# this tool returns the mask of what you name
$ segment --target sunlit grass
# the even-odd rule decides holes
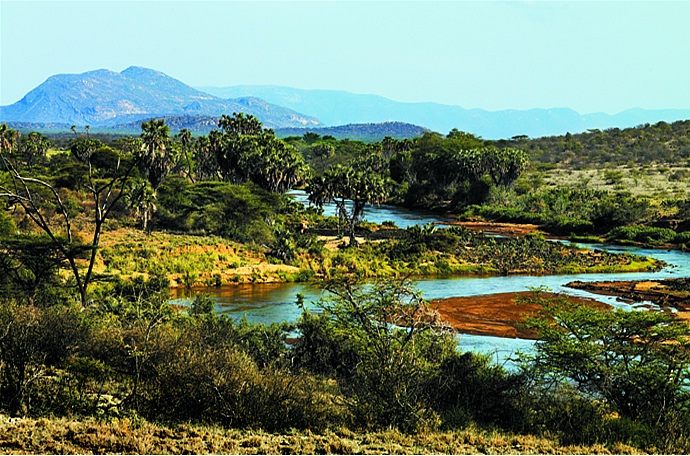
[[[565,446],[553,439],[495,431],[488,431],[472,427],[455,431],[406,434],[393,429],[368,433],[356,432],[344,428],[318,433],[307,431],[294,431],[283,434],[268,433],[260,430],[241,430],[210,426],[183,424],[172,426],[157,425],[135,417],[101,421],[91,418],[76,420],[64,418],[49,419],[15,418],[0,414],[0,450],[4,454],[264,454],[612,454],[640,454],[639,450],[619,443],[611,445]]]

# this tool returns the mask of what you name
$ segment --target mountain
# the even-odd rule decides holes
[[[397,121],[421,125],[435,131],[446,133],[454,128],[481,136],[487,139],[509,138],[520,135],[538,137],[580,132],[590,129],[623,128],[646,123],[653,123],[663,120],[669,122],[677,120],[690,119],[690,110],[654,110],[632,109],[613,115],[601,113],[581,114],[566,108],[489,111],[478,109],[468,109],[458,106],[435,103],[408,103],[398,102],[376,95],[365,95],[333,90],[305,90],[279,86],[245,85],[226,87],[198,87],[202,91],[221,97],[255,96],[273,103],[315,116],[327,125]]]
[[[145,68],[133,66],[119,73],[104,69],[78,74],[61,74],[52,76],[13,105],[0,107],[0,121],[43,123],[63,123],[79,125],[110,126],[152,117],[177,115],[186,116],[217,116],[239,112],[256,115],[268,128],[318,126],[322,123],[317,119],[251,96],[240,97],[230,100],[204,93],[160,72]]]

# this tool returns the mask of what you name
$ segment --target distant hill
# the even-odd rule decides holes
[[[281,138],[289,136],[301,136],[308,132],[313,132],[323,136],[329,135],[339,139],[347,138],[353,140],[372,142],[380,141],[387,136],[397,139],[413,138],[421,135],[429,129],[415,125],[399,122],[386,122],[374,124],[352,124],[330,127],[290,128],[275,128],[276,135]],[[183,129],[187,129],[196,134],[206,135],[212,130],[218,128],[219,116],[163,116],[156,117],[164,120],[173,134]],[[149,118],[145,118],[116,125],[103,125],[90,128],[90,133],[95,134],[99,133],[109,135],[139,135],[141,131],[141,123]],[[71,135],[70,124],[47,123],[8,122],[8,127],[22,131],[39,131],[49,134],[67,133]]]
[[[533,161],[545,163],[562,164],[574,168],[583,168],[595,166],[605,167],[631,163],[637,165],[657,163],[687,165],[690,161],[690,120],[669,123],[663,121],[652,124],[646,124],[624,129],[612,128],[603,130],[593,129],[583,133],[530,139],[520,138],[513,140],[496,142],[500,146],[516,147],[529,151]]]
[[[690,119],[690,110],[654,110],[632,109],[613,115],[601,113],[581,114],[566,108],[517,110],[489,111],[435,103],[406,103],[398,102],[376,95],[365,95],[333,90],[306,90],[276,86],[247,85],[227,87],[198,87],[202,91],[223,97],[255,96],[273,103],[315,116],[327,125],[335,125],[397,121],[420,125],[444,134],[455,128],[481,136],[486,139],[505,139],[520,135],[538,137],[580,132],[590,129],[621,128],[635,126],[639,124]]]
[[[237,86],[221,88],[208,87],[198,90],[155,70],[133,66],[119,73],[102,69],[79,74],[61,74],[52,76],[13,105],[0,107],[0,121],[17,125],[42,124],[42,130],[55,131],[62,124],[123,131],[127,129],[138,131],[142,119],[162,117],[197,132],[204,132],[212,119],[236,111],[256,115],[266,127],[278,130],[286,128],[314,128],[339,125],[358,125],[352,132],[342,133],[343,127],[331,135],[364,138],[378,137],[378,133],[369,134],[363,131],[365,125],[392,124],[421,126],[444,134],[455,128],[489,139],[506,139],[524,135],[534,138],[582,132],[592,129],[625,128],[647,123],[690,119],[690,110],[654,110],[632,109],[613,115],[599,113],[582,115],[568,108],[489,111],[435,103],[401,103],[376,95],[363,95],[331,90],[306,90],[274,86]],[[408,137],[419,134],[405,132],[389,136]]]
[[[382,123],[350,124],[332,127],[308,128],[282,128],[276,129],[276,135],[281,138],[289,136],[301,136],[308,132],[316,133],[322,136],[330,135],[338,139],[344,139],[359,140],[367,142],[372,142],[379,141],[388,136],[398,139],[412,138],[418,136],[429,130],[419,126],[401,122],[384,122]]]
[[[102,69],[79,74],[61,74],[52,76],[13,105],[0,107],[0,120],[5,122],[58,123],[93,126],[111,126],[151,117],[174,116],[218,116],[235,112],[243,112],[256,115],[268,128],[318,126],[322,123],[317,119],[251,96],[240,97],[230,100],[204,93],[158,71],[134,66],[119,73]]]

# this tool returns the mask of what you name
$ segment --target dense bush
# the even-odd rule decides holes
[[[674,230],[667,228],[640,226],[635,225],[633,226],[626,226],[618,227],[610,231],[606,237],[608,241],[620,242],[621,241],[632,241],[649,245],[653,245],[664,244],[672,242],[676,242],[677,234]]]
[[[153,219],[153,226],[184,232],[199,233],[219,235],[240,242],[270,245],[274,240],[271,224],[279,214],[284,213],[288,202],[285,196],[268,192],[253,186],[237,185],[221,182],[205,182],[191,184],[181,178],[170,178],[163,183],[158,191],[158,209]]]

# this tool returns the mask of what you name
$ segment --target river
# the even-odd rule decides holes
[[[566,288],[564,284],[577,280],[589,281],[610,280],[651,280],[687,276],[690,272],[690,253],[673,250],[662,250],[603,245],[581,245],[584,247],[631,253],[657,258],[670,265],[659,272],[555,275],[545,276],[505,276],[489,277],[457,276],[422,278],[416,281],[416,286],[428,300],[456,296],[473,296],[509,292],[525,291],[533,287],[544,286],[555,292],[591,298],[622,308],[630,309],[651,304],[646,302],[631,304],[623,304],[612,297],[597,295],[581,290]],[[245,284],[204,290],[216,301],[216,311],[238,318],[246,317],[250,322],[267,324],[284,321],[295,322],[302,311],[295,305],[297,294],[303,294],[309,307],[321,297],[321,291],[316,284],[300,283],[277,283],[273,284]],[[519,349],[527,352],[534,343],[528,340],[469,335],[459,335],[458,340],[461,349],[490,354],[500,363],[504,363],[511,353]],[[402,228],[412,225],[447,220],[427,212],[408,211],[394,206],[368,207],[364,219],[374,222],[392,221]],[[188,303],[190,298],[184,296],[184,290],[179,290],[180,295],[174,300],[181,304]],[[303,193],[298,193],[295,198],[303,203],[307,200]],[[333,206],[325,208],[325,214],[334,213]]]

